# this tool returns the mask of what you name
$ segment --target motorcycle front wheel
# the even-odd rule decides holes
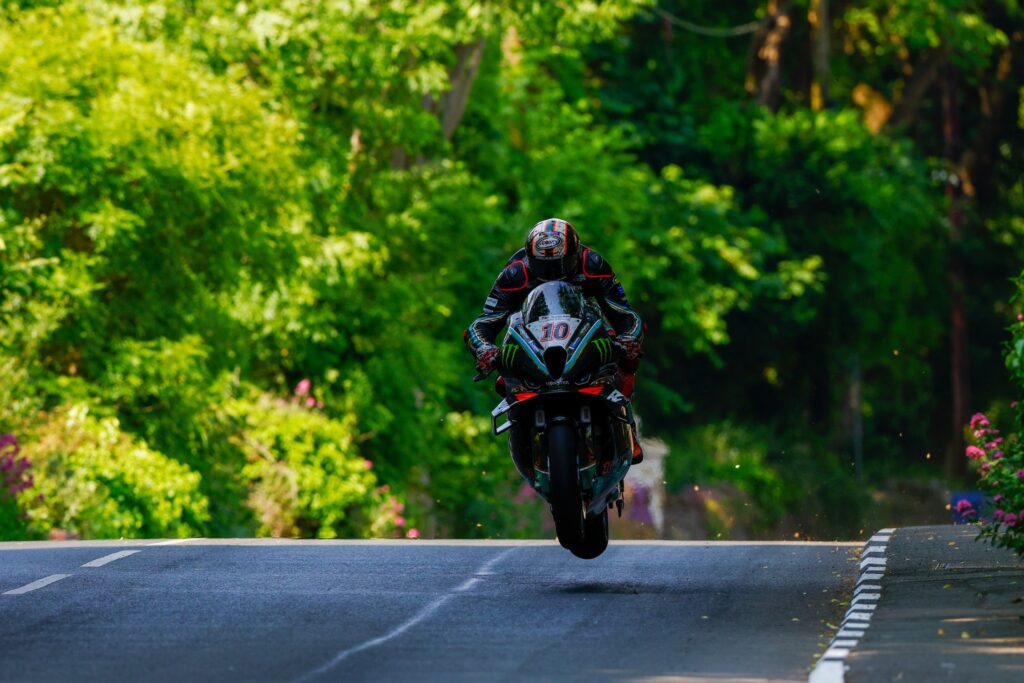
[[[585,515],[579,485],[576,452],[576,437],[574,428],[569,423],[556,423],[548,429],[548,454],[550,478],[550,492],[549,499],[558,539],[561,545],[572,552],[583,543]]]

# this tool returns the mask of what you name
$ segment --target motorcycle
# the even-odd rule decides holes
[[[619,350],[596,302],[586,300],[580,291],[569,283],[557,281],[541,284],[529,294],[521,310],[510,316],[497,367],[505,385],[505,398],[492,410],[492,430],[495,437],[508,431],[510,455],[519,474],[549,505],[560,544],[578,557],[591,560],[604,552],[609,541],[608,512],[613,505],[622,514],[625,476],[633,459],[633,415],[630,400],[617,389],[616,374]],[[476,376],[478,382],[489,373]]]

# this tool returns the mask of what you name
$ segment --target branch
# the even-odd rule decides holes
[[[654,12],[671,24],[696,34],[711,37],[725,38],[739,36],[751,33],[767,25],[774,18],[768,17],[764,19],[732,27],[709,27],[698,25],[675,16],[665,10],[655,7]]]

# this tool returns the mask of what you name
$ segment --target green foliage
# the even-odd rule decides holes
[[[199,490],[200,476],[185,466],[152,449],[123,431],[115,418],[95,418],[83,404],[53,410],[25,440],[24,455],[32,463],[34,484],[19,494],[19,501],[28,514],[28,531],[31,536],[44,537],[55,529],[84,538],[161,537],[172,538],[202,535],[208,521],[208,500]]]
[[[756,509],[753,524],[763,534],[800,515],[809,534],[850,528],[859,508],[844,456],[853,418],[861,415],[869,453],[935,452],[935,418],[944,408],[948,264],[964,256],[979,330],[993,330],[1000,314],[983,299],[1021,255],[1020,125],[999,112],[1007,92],[1024,82],[1007,56],[1024,30],[1013,2],[858,2],[833,24],[831,101],[825,111],[808,111],[811,37],[803,3],[794,3],[792,32],[783,45],[783,112],[752,107],[758,35],[718,39],[684,32],[653,12],[651,0],[477,3],[470,0],[411,0],[310,3],[297,0],[19,0],[0,9],[0,431],[18,434],[48,497],[0,501],[0,535],[44,534],[52,527],[87,535],[267,534],[365,537],[403,535],[521,536],[537,533],[535,499],[523,496],[502,442],[491,438],[483,415],[495,396],[476,385],[459,339],[499,268],[535,220],[557,214],[574,221],[586,242],[606,255],[650,327],[637,404],[651,428],[679,446],[669,463],[674,482],[726,482]],[[891,108],[937,54],[982,89],[960,99],[984,104],[965,116],[964,144],[987,141],[1002,199],[968,212],[962,254],[950,243],[942,181],[961,170],[927,158],[944,152],[937,89],[925,90],[920,118],[906,134],[866,126],[850,98],[864,84]],[[657,5],[703,26],[733,26],[764,16],[764,2],[666,2]]]
[[[692,487],[736,492],[718,500],[710,499],[714,504],[708,511],[717,521],[712,529],[724,538],[731,537],[733,527],[740,527],[747,533],[763,536],[777,535],[784,530],[796,530],[803,538],[841,538],[855,536],[862,521],[863,497],[850,475],[850,468],[820,443],[808,444],[807,435],[779,435],[769,428],[725,421],[697,426],[683,431],[673,443],[665,467],[666,484],[670,492]]]
[[[382,514],[389,499],[377,486],[377,479],[371,471],[373,463],[360,457],[355,448],[355,416],[351,413],[343,420],[333,420],[321,414],[316,409],[263,396],[253,402],[239,402],[231,409],[248,423],[241,441],[248,460],[240,474],[248,483],[249,503],[258,521],[257,533],[261,535],[328,538],[374,536],[391,536],[398,525],[394,517],[387,518]]]

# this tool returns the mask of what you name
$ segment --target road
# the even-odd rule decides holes
[[[550,542],[373,542],[194,540],[166,546],[143,542],[100,542],[0,544],[0,681],[389,681],[644,681],[648,682],[804,680],[828,636],[826,621],[836,622],[855,576],[854,544],[634,543],[614,542],[600,559],[582,562]]]

